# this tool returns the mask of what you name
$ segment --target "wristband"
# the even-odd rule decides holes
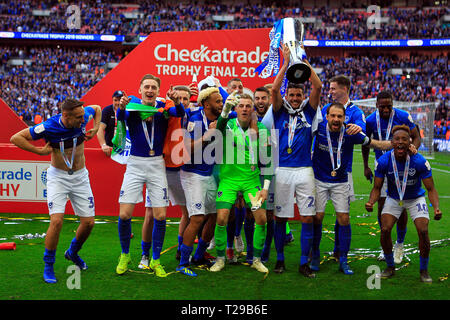
[[[268,191],[271,181],[266,179],[264,180],[264,184],[263,189],[267,191]]]

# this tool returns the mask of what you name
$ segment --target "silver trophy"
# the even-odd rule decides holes
[[[283,42],[290,50],[290,65],[287,70],[286,77],[289,82],[296,83],[301,83],[306,82],[309,78],[311,74],[311,68],[301,60],[307,55],[304,50],[301,46],[303,42],[304,34],[304,27],[300,19],[296,18],[283,18]]]

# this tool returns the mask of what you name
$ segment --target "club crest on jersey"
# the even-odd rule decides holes
[[[43,132],[44,130],[45,132],[45,128],[43,123],[39,125],[34,128],[34,132],[37,134],[39,134]]]
[[[218,194],[218,198],[220,198],[222,196],[223,192],[221,191],[219,191]]]
[[[195,126],[195,122],[188,122],[187,129],[188,132],[192,132],[193,131]]]
[[[196,209],[201,209],[202,208],[202,204],[200,203],[196,203],[195,205]]]
[[[414,168],[409,168],[408,174],[411,176],[414,176],[416,172],[416,169]]]

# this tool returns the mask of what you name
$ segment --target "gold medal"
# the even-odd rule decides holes
[[[287,153],[290,154],[292,153],[292,149],[290,147],[287,149]]]
[[[331,175],[332,177],[336,177],[337,174],[335,170],[334,169],[331,173]]]
[[[399,202],[399,206],[403,206],[403,201],[401,199]]]
[[[155,151],[154,150],[150,150],[149,154],[150,156],[154,156],[155,155]]]

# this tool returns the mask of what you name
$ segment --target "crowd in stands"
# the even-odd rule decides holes
[[[381,23],[378,29],[367,23],[370,15],[365,7],[353,10],[343,8],[303,8],[272,4],[263,4],[256,1],[227,4],[216,1],[205,1],[206,4],[184,1],[120,1],[120,3],[131,3],[128,7],[108,2],[92,1],[74,2],[45,1],[41,2],[35,1],[0,0],[0,31],[47,32],[69,32],[97,34],[145,35],[155,32],[170,31],[232,29],[272,27],[277,20],[286,17],[295,17],[316,18],[316,23],[305,23],[306,39],[356,40],[361,39],[398,39],[441,38],[450,36],[450,24],[441,18],[450,12],[448,7],[386,8],[380,12],[382,18],[388,17],[390,21]],[[80,29],[68,29],[67,19],[73,12],[67,12],[68,5],[77,5],[80,9]],[[33,15],[33,10],[50,10],[50,16],[41,16]],[[212,16],[233,16],[233,21],[219,21]],[[128,19],[125,14],[134,12],[140,14],[139,18]]]
[[[0,47],[0,88],[2,93],[1,97],[21,118],[29,124],[44,121],[59,112],[59,103],[68,97],[81,97],[105,75],[105,63],[115,61],[119,61],[121,57],[116,55],[112,52],[102,49],[90,49],[35,47]],[[23,65],[12,65],[7,63],[13,58],[24,60]]]
[[[49,117],[59,112],[57,104],[69,96],[80,98],[105,75],[105,63],[110,62],[119,62],[121,58],[112,52],[102,49],[86,49],[47,47],[0,47],[0,76],[2,97],[9,106],[20,116],[25,120],[34,122],[35,118],[45,120]],[[450,98],[448,76],[443,70],[448,70],[448,56],[443,54],[436,57],[412,54],[408,57],[401,58],[395,55],[380,55],[350,56],[337,59],[333,57],[310,57],[310,62],[313,67],[321,69],[320,75],[324,85],[322,97],[322,105],[329,103],[327,95],[329,83],[325,80],[339,74],[344,74],[352,78],[352,85],[350,98],[354,100],[374,98],[380,90],[387,89],[392,91],[395,100],[415,102],[427,102],[438,101],[439,105],[435,115],[437,123],[442,119],[446,122],[450,117],[448,110]],[[394,75],[389,72],[391,68],[401,68],[414,70],[409,74]],[[26,62],[21,66],[9,65],[8,61],[12,58],[20,58]]]

